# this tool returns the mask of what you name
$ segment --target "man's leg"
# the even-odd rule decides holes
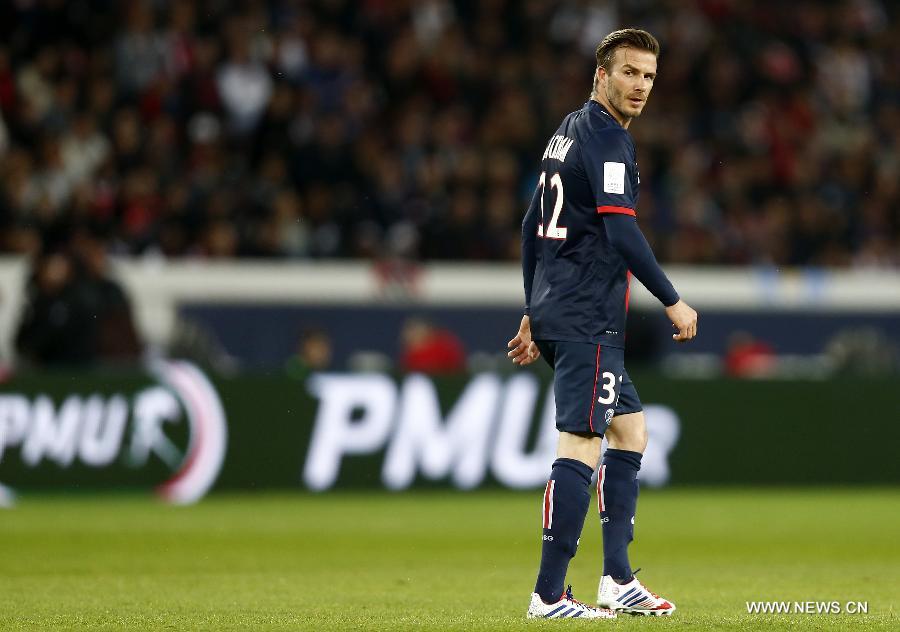
[[[604,576],[609,575],[617,582],[623,584],[631,581],[633,575],[627,552],[628,546],[633,539],[634,523],[639,486],[637,478],[642,456],[647,444],[647,434],[643,411],[615,416],[606,432],[608,447],[603,457],[598,476],[598,501],[602,525],[604,549]]]
[[[609,445],[604,455],[598,478],[598,499],[602,524],[604,548],[604,568],[598,591],[598,606],[640,615],[671,615],[676,608],[674,604],[650,591],[634,576],[629,562],[627,548],[633,538],[638,489],[637,474],[640,468],[641,458],[647,444],[647,434],[643,412],[634,412],[616,415],[606,433]],[[621,399],[629,402],[626,409],[639,407],[639,401],[629,379],[626,383]]]
[[[600,347],[589,343],[538,341],[542,356],[554,370],[554,393],[556,408],[556,427],[560,431],[557,454],[544,494],[542,508],[542,552],[540,568],[527,613],[528,618],[615,618],[616,613],[610,610],[590,607],[574,599],[564,587],[569,562],[575,554],[590,502],[590,481],[598,462],[605,423],[594,417],[597,382],[600,371]]]
[[[565,578],[569,562],[575,554],[590,502],[590,482],[599,458],[602,437],[560,432],[557,455],[545,490],[542,515],[543,529],[541,564],[534,590],[546,604],[555,603],[563,596]]]

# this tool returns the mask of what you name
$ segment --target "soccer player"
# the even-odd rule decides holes
[[[542,356],[553,367],[557,427],[560,432],[557,455],[544,493],[542,557],[527,617],[612,618],[618,611],[636,614],[671,615],[675,605],[651,592],[634,576],[626,550],[632,540],[638,489],[637,476],[648,438],[640,399],[624,367],[625,328],[630,278],[633,274],[662,304],[676,331],[672,339],[682,343],[697,336],[697,313],[681,299],[658,264],[636,221],[639,179],[635,148],[627,127],[643,110],[656,78],[659,44],[651,34],[635,28],[610,32],[596,49],[597,64],[590,99],[581,109],[568,115],[550,140],[543,155],[538,185],[522,225],[522,256],[526,304],[519,331],[509,343],[511,362],[524,367]],[[575,554],[589,504],[591,478],[597,467],[604,433],[609,443],[598,473],[598,508],[602,525],[604,556],[597,609],[577,601],[563,588],[569,562]]]

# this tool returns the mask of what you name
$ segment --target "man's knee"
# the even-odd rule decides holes
[[[557,454],[557,458],[565,458],[574,459],[586,464],[595,470],[599,462],[602,438],[598,436],[586,434],[579,434],[567,432],[560,432]]]
[[[606,432],[608,443],[610,448],[644,453],[648,442],[648,434],[643,412],[639,412],[615,416]]]

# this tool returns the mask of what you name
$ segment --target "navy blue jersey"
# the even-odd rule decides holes
[[[638,197],[639,178],[634,145],[630,135],[599,103],[591,100],[580,110],[568,115],[550,140],[542,158],[539,182],[523,224],[523,262],[526,290],[526,309],[530,316],[533,339],[581,342],[623,347],[630,278],[627,261],[611,241],[604,224],[605,218],[627,216],[634,224]],[[677,296],[660,269],[664,288],[658,296],[667,304],[675,303]],[[642,245],[652,260],[651,268],[659,268],[641,234]]]

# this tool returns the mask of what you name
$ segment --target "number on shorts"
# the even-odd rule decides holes
[[[597,401],[601,404],[608,405],[617,400],[616,385],[616,376],[611,372],[604,372],[602,375],[603,383],[601,389],[607,395],[601,395]]]

